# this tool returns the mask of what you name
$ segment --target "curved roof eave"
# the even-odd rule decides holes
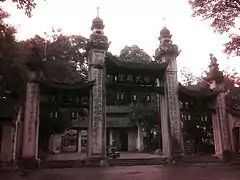
[[[190,97],[197,98],[204,98],[213,97],[217,95],[219,93],[216,91],[214,91],[208,88],[202,88],[197,85],[185,86],[184,86],[179,83],[178,91],[181,97],[181,95],[186,95]]]
[[[106,61],[105,61],[107,72],[116,72],[116,68],[118,71],[119,72],[126,72],[137,71],[141,71],[141,73],[151,73],[149,74],[156,73],[160,73],[166,70],[167,66],[168,66],[168,62],[161,63],[153,62],[140,63],[128,62],[121,60],[115,56],[111,55],[106,57]]]

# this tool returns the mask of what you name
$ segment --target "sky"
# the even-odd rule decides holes
[[[190,6],[187,0],[123,0],[119,1],[115,0],[45,0],[37,0],[37,5],[33,12],[32,18],[27,18],[22,10],[17,10],[15,5],[10,2],[3,3],[4,9],[11,14],[9,22],[15,26],[18,30],[17,39],[21,40],[32,37],[36,34],[44,35],[44,32],[51,32],[52,28],[61,28],[64,34],[79,34],[89,38],[92,20],[97,16],[97,6],[101,7],[99,15],[103,19],[105,26],[104,32],[111,42],[109,50],[114,54],[119,54],[121,49],[126,45],[130,46],[135,44],[146,51],[150,56],[154,55],[155,50],[159,44],[158,38],[160,31],[165,24],[171,32],[173,43],[177,44],[182,53],[177,57],[178,69],[185,67],[189,68],[196,75],[200,75],[203,69],[207,69],[209,62],[209,54],[212,53],[217,57],[221,69],[225,69],[229,66],[235,68],[240,72],[240,61],[236,58],[228,58],[223,52],[223,44],[227,41],[226,37],[216,34],[206,21],[201,21],[201,19],[191,17],[192,11]],[[166,21],[163,20],[165,17]]]

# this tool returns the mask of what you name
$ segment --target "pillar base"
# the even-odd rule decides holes
[[[20,160],[20,164],[21,168],[26,169],[38,169],[40,165],[40,159],[36,158],[38,159],[34,158],[24,158]]]
[[[89,157],[86,162],[86,165],[89,166],[97,166],[95,167],[103,166],[107,166],[108,165],[107,158],[105,157]]]

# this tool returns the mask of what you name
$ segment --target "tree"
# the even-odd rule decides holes
[[[237,20],[239,20],[240,10],[240,1],[238,0],[189,0],[189,2],[193,10],[193,16],[199,16],[203,18],[205,20],[209,20],[211,21],[211,25],[214,29],[216,33],[217,32],[221,34],[227,33],[229,35],[230,41],[225,44],[225,53],[229,54],[230,55],[235,55],[239,56],[240,54],[240,46],[239,25]]]
[[[26,15],[30,17],[31,15],[32,10],[34,9],[36,5],[35,0],[12,0],[12,2],[16,3],[17,7],[17,8],[22,9],[24,9]],[[4,2],[7,0],[0,0],[0,2]],[[0,9],[1,11],[1,7]]]
[[[156,126],[157,125],[159,125],[158,119],[157,108],[155,103],[153,102],[150,103],[142,101],[141,102],[137,102],[133,107],[133,109],[131,119],[140,124],[145,130],[145,131],[149,131],[153,130]],[[142,99],[145,99],[145,97],[144,95],[140,95],[139,98],[142,97]]]
[[[19,58],[17,42],[16,43],[14,34],[15,36],[16,29],[12,26],[6,23],[5,24],[5,19],[9,17],[8,13],[4,12],[1,8],[0,11],[0,73],[1,79],[0,77],[1,90],[3,94],[7,90],[14,92],[18,94],[22,93],[24,89],[24,85],[23,87],[25,77],[23,75],[24,69],[21,63],[19,63]]]
[[[80,35],[75,35],[67,36],[62,34],[60,29],[57,32],[53,30],[52,41],[46,47],[46,54],[47,64],[48,68],[46,68],[46,73],[48,77],[49,78],[54,77],[62,81],[69,82],[80,81],[87,78],[87,72],[88,68],[87,63],[87,52],[86,54],[87,39],[84,37]],[[50,67],[54,67],[55,71]],[[62,62],[62,65],[58,64]],[[62,71],[62,77],[61,75],[60,77],[61,73]],[[55,76],[58,75],[58,77]],[[59,34],[56,33],[58,32]]]
[[[193,72],[191,72],[189,68],[185,67],[183,67],[180,71],[180,77],[183,84],[185,86],[194,84],[197,80],[198,79],[194,76]]]
[[[19,42],[19,47],[22,54],[22,58],[25,63],[31,58],[31,47],[38,47],[40,50],[41,61],[43,61],[44,65],[42,70],[44,77],[47,81],[55,81],[67,83],[72,83],[86,79],[87,73],[87,69],[86,48],[87,40],[83,36],[77,35],[73,35],[69,36],[62,34],[61,30],[56,30],[58,31],[53,30],[52,34],[49,39],[44,38],[37,35],[33,38],[23,41]]]
[[[151,102],[149,102],[148,103],[146,94],[143,91],[142,93],[138,92],[139,93],[134,93],[137,95],[137,99],[133,105],[131,117],[131,120],[142,128],[146,135],[144,138],[144,142],[151,151],[159,148],[161,144],[160,142],[161,138],[160,122],[159,115],[157,109],[157,103],[156,101],[157,97],[152,94],[151,97]]]
[[[147,63],[152,61],[152,59],[144,50],[140,48],[136,45],[132,45],[134,46],[126,46],[121,50],[120,54],[120,58],[125,61],[129,62],[142,63]]]

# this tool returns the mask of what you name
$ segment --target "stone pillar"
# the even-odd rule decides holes
[[[93,32],[90,37],[88,45],[88,57],[89,71],[88,80],[91,81],[95,80],[95,85],[90,92],[90,96],[89,100],[90,104],[89,122],[88,131],[88,157],[106,157],[106,105],[105,78],[105,68],[104,64],[105,60],[106,52],[109,46],[107,37],[104,36],[103,27],[104,29],[103,21],[97,16],[93,21],[92,28]]]
[[[216,102],[216,111],[213,113],[212,118],[213,127],[214,137],[215,152],[217,156],[222,156],[224,152],[232,152],[233,150],[232,145],[231,147],[230,131],[227,112],[225,98],[225,94],[222,92],[220,92],[217,97]]]
[[[113,145],[113,134],[112,130],[109,130],[109,145]]]
[[[82,138],[81,137],[81,131],[79,128],[77,131],[77,152],[80,153],[81,153],[82,146],[81,143]]]
[[[171,134],[172,153],[182,152],[183,148],[182,131],[182,127],[180,115],[180,111],[178,93],[178,88],[177,71],[171,68],[171,64],[176,64],[176,60],[174,59],[171,61],[166,73],[166,84],[167,90],[166,95],[167,99],[168,111],[168,116],[170,124]]]
[[[25,111],[24,123],[23,142],[22,155],[23,159],[33,160],[37,160],[38,154],[38,138],[39,118],[39,85],[35,82],[32,81],[35,79],[36,74],[34,71],[30,71],[29,74],[29,81],[27,84],[26,94]]]
[[[142,151],[143,149],[143,131],[141,126],[138,122],[137,127],[137,149],[138,151]]]
[[[178,89],[177,68],[177,64],[176,59],[180,52],[178,50],[178,46],[172,43],[170,31],[165,27],[160,31],[160,38],[159,36],[160,43],[159,47],[155,50],[155,58],[157,62],[161,63],[168,64],[164,77],[160,80],[163,82],[164,94],[164,98],[163,96],[159,98],[161,110],[162,133],[163,143],[163,152],[165,156],[170,157],[174,155],[180,154],[183,150],[182,131],[182,126],[180,114],[180,110],[178,94]]]

